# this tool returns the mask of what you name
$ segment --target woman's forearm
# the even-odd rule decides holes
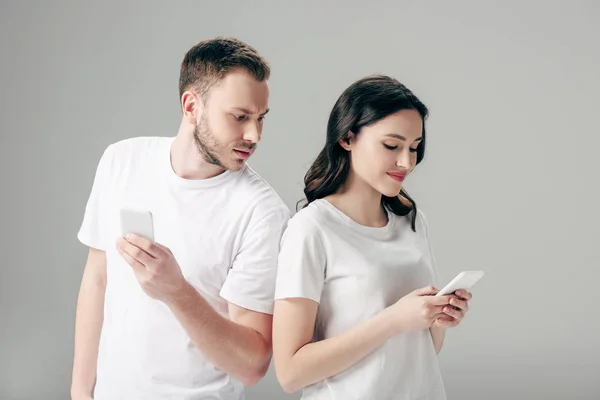
[[[306,344],[295,353],[291,358],[276,364],[276,371],[278,379],[285,392],[292,393],[304,387],[326,379],[343,371],[355,364],[383,344],[397,332],[388,313],[391,312],[386,309],[365,322],[339,335],[317,342]]]
[[[437,354],[439,354],[443,346],[444,341],[445,337],[446,328],[438,326],[434,326],[429,329],[433,342],[436,353]]]

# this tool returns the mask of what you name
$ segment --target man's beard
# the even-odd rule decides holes
[[[205,162],[215,165],[224,169],[236,171],[241,169],[244,165],[244,161],[240,159],[236,160],[235,164],[228,163],[223,160],[223,152],[224,146],[217,142],[209,126],[206,116],[204,114],[200,120],[199,124],[194,129],[193,135],[196,147],[199,153]],[[246,149],[250,150],[256,147],[245,142],[242,142],[235,146],[237,149]]]
[[[210,130],[206,116],[203,115],[198,125],[194,129],[193,135],[197,150],[205,162],[218,166],[225,169],[226,167],[218,155],[222,147],[216,140]]]

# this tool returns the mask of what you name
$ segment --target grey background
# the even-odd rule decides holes
[[[596,109],[600,103],[600,4],[594,1],[449,1],[419,2],[296,4],[290,8],[278,1],[226,2],[55,2],[3,0],[0,4],[0,122],[1,231],[0,397],[4,399],[67,399],[69,394],[75,302],[87,250],[75,239],[97,163],[106,144],[137,135],[175,135],[180,119],[177,90],[178,68],[184,53],[199,40],[218,35],[235,35],[256,47],[272,64],[270,109],[262,142],[251,163],[293,208],[301,196],[303,174],[324,143],[326,119],[337,96],[354,80],[371,73],[389,73],[408,85],[431,108],[427,159],[406,185],[427,215],[443,281],[462,270],[483,269],[487,274],[475,289],[470,313],[460,328],[450,331],[440,358],[450,399],[600,399],[600,342],[598,338],[599,222],[598,162],[594,160],[600,146]],[[248,390],[248,399],[299,399],[299,393],[287,397],[278,387],[272,368],[265,379]]]

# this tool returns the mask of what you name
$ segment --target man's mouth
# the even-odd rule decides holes
[[[254,151],[254,149],[233,149],[234,153],[240,158],[245,160],[249,158],[252,154]]]

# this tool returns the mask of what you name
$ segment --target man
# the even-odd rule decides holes
[[[233,38],[217,38],[201,42],[187,52],[181,66],[179,85],[182,119],[176,138],[140,137],[121,141],[108,146],[99,162],[78,237],[89,249],[77,305],[73,372],[71,394],[73,399],[115,400],[120,399],[244,399],[243,386],[254,384],[264,376],[270,364],[272,311],[279,242],[291,213],[269,185],[245,164],[260,140],[265,115],[268,111],[270,65],[251,47]],[[121,237],[119,215],[123,207],[150,211],[154,219],[155,243],[137,236]]]

